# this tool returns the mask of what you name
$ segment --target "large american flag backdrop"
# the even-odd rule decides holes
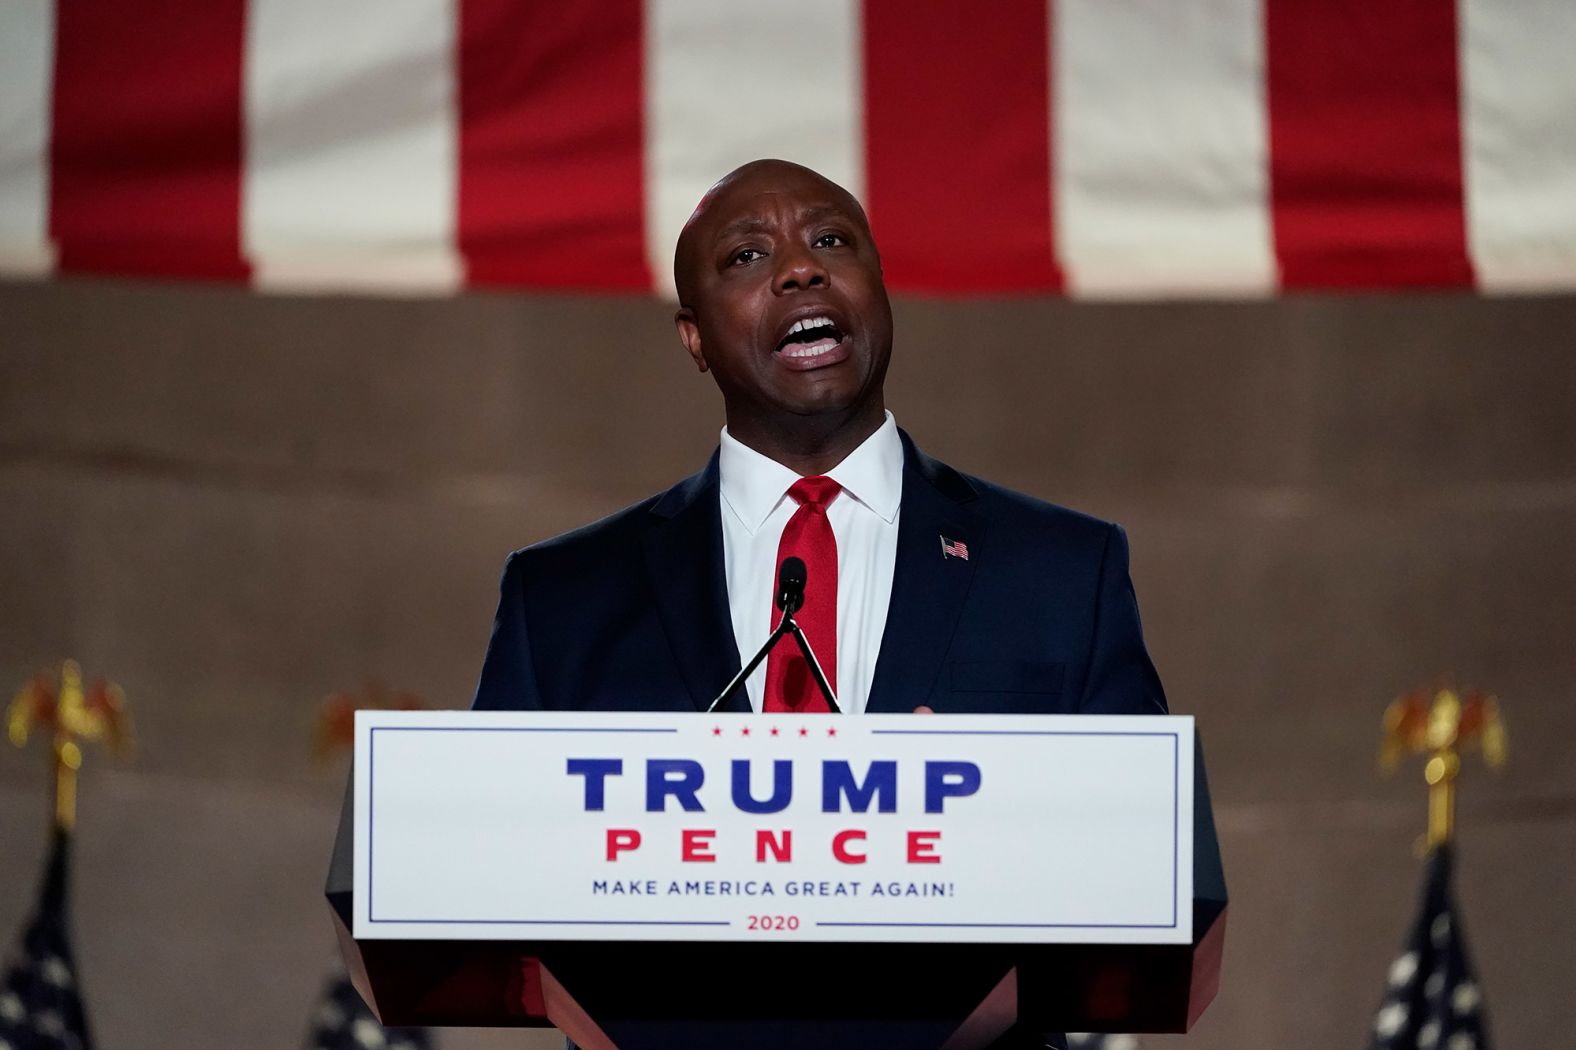
[[[239,281],[265,290],[440,294],[467,287],[665,291],[675,233],[706,186],[735,164],[761,155],[801,160],[851,188],[869,205],[892,286],[907,293],[1264,296],[1286,289],[1452,287],[1511,292],[1576,289],[1576,0],[862,0],[543,0],[3,0],[0,4],[0,273],[100,273]]]

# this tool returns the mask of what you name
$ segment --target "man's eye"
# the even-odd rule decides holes
[[[764,253],[758,249],[752,248],[744,248],[734,254],[730,260],[730,265],[738,265],[750,263],[764,257]]]
[[[843,246],[848,243],[847,239],[840,234],[828,232],[820,235],[813,241],[813,246],[819,248],[826,248]]]

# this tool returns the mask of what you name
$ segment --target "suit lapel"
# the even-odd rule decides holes
[[[705,469],[673,488],[653,505],[651,512],[658,519],[643,537],[645,564],[663,627],[684,681],[697,708],[704,709],[741,665],[729,612],[723,556],[719,500],[718,459],[715,454]],[[742,688],[727,707],[732,711],[749,708]]]
[[[977,497],[973,488],[959,473],[918,451],[904,432],[905,468],[894,577],[887,621],[866,711],[871,712],[908,712],[928,698],[939,673],[973,577],[975,561],[983,544],[984,522],[968,504]],[[965,543],[968,557],[947,556],[942,549],[942,540]]]

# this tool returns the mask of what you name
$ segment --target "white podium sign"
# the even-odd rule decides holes
[[[362,711],[356,719],[354,936],[373,939],[946,941],[955,942],[1191,943],[1194,720],[1180,716],[826,716]]]

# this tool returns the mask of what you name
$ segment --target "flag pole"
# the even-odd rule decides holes
[[[1381,768],[1392,773],[1407,755],[1424,754],[1424,779],[1428,787],[1427,829],[1418,851],[1426,857],[1421,906],[1399,954],[1391,964],[1385,991],[1373,1022],[1369,1050],[1439,1050],[1444,1047],[1489,1050],[1489,1028],[1452,889],[1457,783],[1463,751],[1480,749],[1489,768],[1499,768],[1506,759],[1506,733],[1497,698],[1478,691],[1460,692],[1446,682],[1398,697],[1386,710],[1380,754]]]
[[[1432,852],[1451,843],[1455,835],[1456,782],[1461,766],[1461,752],[1478,747],[1489,769],[1499,769],[1506,760],[1507,737],[1497,698],[1476,690],[1461,694],[1451,687],[1443,686],[1433,690],[1421,689],[1398,698],[1386,708],[1380,763],[1385,773],[1393,772],[1407,754],[1427,754],[1423,775],[1428,787],[1427,829],[1422,844],[1425,852]]]
[[[16,747],[25,747],[34,726],[52,730],[53,800],[53,826],[66,835],[74,830],[77,818],[77,783],[83,760],[81,740],[106,740],[115,754],[126,755],[133,747],[132,727],[120,686],[100,679],[85,688],[80,666],[75,660],[63,661],[58,680],[46,673],[37,675],[17,692],[7,711],[7,734]]]
[[[69,856],[77,817],[78,774],[83,762],[82,741],[105,739],[114,751],[124,754],[132,748],[131,726],[120,687],[100,679],[86,686],[78,662],[65,660],[57,677],[47,672],[35,676],[16,693],[6,712],[6,733],[14,745],[25,748],[34,730],[50,732],[53,797],[51,845],[34,914],[22,934],[17,956],[0,979],[0,1046],[92,1050],[93,1044],[71,945]]]

